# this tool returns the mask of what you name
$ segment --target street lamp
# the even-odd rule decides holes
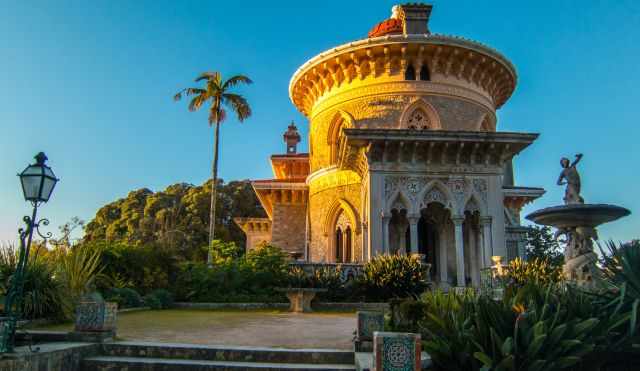
[[[42,235],[39,230],[39,225],[48,225],[49,221],[45,219],[37,220],[37,210],[40,205],[48,201],[58,180],[50,167],[45,164],[48,157],[41,151],[35,157],[36,163],[26,167],[22,173],[18,174],[21,184],[25,200],[31,202],[33,209],[31,217],[27,216],[23,218],[27,229],[19,228],[20,241],[19,257],[15,272],[11,278],[9,290],[6,295],[4,307],[5,317],[1,318],[0,339],[0,353],[12,352],[14,346],[16,323],[21,314],[23,298],[24,280],[34,230],[43,238],[48,238],[52,234]]]

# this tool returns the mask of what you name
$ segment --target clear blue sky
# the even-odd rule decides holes
[[[206,125],[206,113],[187,113],[186,102],[173,103],[171,96],[181,88],[190,85],[197,74],[207,70],[248,74],[256,83],[243,91],[253,107],[253,116],[242,125],[231,119],[222,127],[221,175],[225,180],[271,177],[267,156],[285,150],[280,136],[293,119],[306,135],[308,124],[288,100],[288,81],[295,70],[309,58],[330,47],[364,37],[375,23],[389,17],[392,1],[318,1],[272,2],[242,1],[59,1],[1,1],[0,23],[0,241],[14,240],[21,216],[29,212],[15,175],[42,149],[61,180],[50,203],[41,210],[56,226],[76,216],[90,221],[99,207],[143,186],[157,191],[175,182],[202,183],[209,175],[211,155],[211,132]],[[561,202],[562,189],[554,184],[559,172],[558,158],[580,152],[586,154],[581,166],[586,201],[621,204],[631,209],[634,215],[600,229],[601,237],[625,240],[639,236],[640,206],[639,128],[640,100],[640,1],[436,1],[430,24],[433,32],[463,36],[488,44],[505,54],[517,68],[520,80],[514,96],[499,112],[499,130],[541,133],[540,139],[516,159],[516,180],[521,185],[546,187],[549,193],[522,213]]]

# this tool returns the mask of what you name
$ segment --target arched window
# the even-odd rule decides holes
[[[409,65],[406,70],[405,73],[405,80],[415,80],[416,78],[416,73],[414,67],[411,65]]]
[[[441,128],[440,120],[436,111],[428,102],[422,99],[417,99],[406,107],[401,115],[398,126],[400,129],[429,130],[440,130]]]
[[[420,74],[419,76],[421,81],[430,81],[430,75],[428,67],[425,65],[423,65],[420,70]]]
[[[336,262],[341,264],[342,260],[342,255],[343,239],[343,235],[342,231],[340,227],[336,228],[335,243]]]
[[[343,128],[350,128],[354,127],[354,122],[353,117],[349,114],[343,111],[337,111],[334,115],[331,121],[330,121],[327,133],[327,144],[330,150],[329,156],[329,160],[331,164],[336,164],[338,160],[338,154],[340,143],[341,137],[341,132]]]
[[[407,121],[407,125],[409,129],[419,129],[423,130],[432,128],[432,124],[431,124],[428,116],[422,108],[418,108],[412,112]]]
[[[352,246],[352,235],[351,228],[349,225],[346,229],[344,239],[345,239],[344,250],[344,254],[343,254],[345,263],[350,263],[352,260],[351,254]]]

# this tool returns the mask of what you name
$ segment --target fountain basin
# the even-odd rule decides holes
[[[572,205],[564,205],[545,208],[534,212],[526,216],[527,219],[537,224],[549,226],[557,228],[590,227],[594,228],[604,223],[611,222],[623,217],[630,215],[631,213],[628,209],[618,206],[606,204],[574,204]]]

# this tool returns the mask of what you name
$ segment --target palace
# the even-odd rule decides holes
[[[391,17],[372,28],[367,38],[341,45],[321,53],[303,64],[293,75],[289,88],[291,101],[309,120],[309,153],[298,153],[299,134],[293,122],[284,135],[287,153],[270,156],[274,179],[252,181],[253,187],[268,216],[264,218],[235,218],[236,223],[246,232],[248,250],[263,242],[269,242],[284,249],[301,260],[320,263],[359,263],[379,254],[421,254],[431,266],[432,280],[442,287],[479,285],[481,269],[491,265],[491,256],[498,255],[511,259],[524,253],[525,230],[520,224],[520,208],[544,194],[544,189],[515,186],[511,159],[534,141],[538,134],[497,131],[496,111],[507,101],[515,89],[517,78],[515,68],[501,53],[480,43],[459,37],[431,34],[428,25],[432,5],[407,4],[393,7]]]

